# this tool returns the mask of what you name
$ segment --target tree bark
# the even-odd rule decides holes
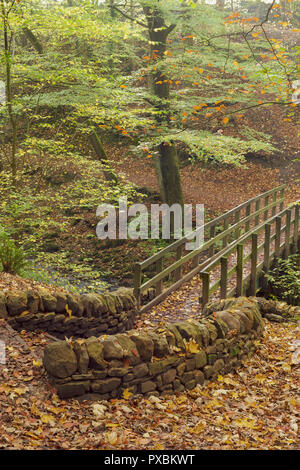
[[[17,123],[12,101],[12,76],[11,72],[12,62],[9,35],[9,27],[8,18],[10,10],[6,11],[4,2],[1,0],[1,8],[3,27],[4,56],[5,74],[6,107],[7,109],[12,135],[11,148],[11,155],[10,162],[12,179],[12,183],[16,188],[17,168],[16,154],[17,152]]]
[[[153,66],[152,77],[152,87],[154,95],[158,98],[156,106],[161,113],[157,117],[158,123],[169,121],[170,113],[169,109],[170,87],[168,79],[163,68],[159,69],[155,68],[155,62],[164,60],[167,49],[167,39],[170,33],[172,32],[176,25],[167,26],[161,12],[158,8],[152,8],[143,6],[143,10],[147,20]],[[162,201],[170,205],[177,203],[183,207],[184,202],[180,176],[178,157],[177,151],[175,145],[162,142],[159,146],[159,157],[156,163],[156,169]]]
[[[44,52],[43,47],[41,43],[36,36],[29,28],[25,26],[23,29],[24,34],[26,38],[32,45],[39,54],[43,54]]]
[[[159,178],[161,197],[162,195],[163,202],[171,206],[176,203],[179,204],[183,207],[184,202],[180,179],[179,167],[177,150],[175,145],[171,143],[162,142],[159,147],[160,157],[157,161],[157,170]]]
[[[96,131],[97,130],[93,130],[93,132],[89,135],[89,139],[92,146],[97,157],[97,160],[101,162],[105,167],[103,170],[106,180],[110,182],[114,182],[117,183],[118,179],[114,171],[110,168],[109,161],[108,157],[104,148],[101,140],[99,136]]]

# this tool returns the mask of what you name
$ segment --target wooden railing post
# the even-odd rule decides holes
[[[264,213],[264,220],[265,222],[268,218],[269,210],[268,207]],[[264,206],[267,207],[269,203],[269,196],[266,196],[264,202]]]
[[[177,248],[176,253],[176,261],[179,261],[181,259],[183,251],[183,245],[181,245]],[[175,279],[177,280],[181,279],[182,275],[182,264],[175,272]]]
[[[239,296],[243,296],[244,291],[243,284],[243,278],[244,258],[244,245],[242,244],[238,244],[237,247],[237,282],[236,295]]]
[[[134,272],[134,295],[136,299],[137,303],[137,306],[138,310],[140,309],[141,305],[141,295],[140,288],[142,281],[142,270],[140,264],[141,263],[135,263]]]
[[[266,274],[269,272],[270,266],[270,253],[271,233],[271,224],[266,224],[265,227],[265,231],[264,252],[263,273]],[[264,275],[262,280],[262,284],[265,291],[267,290],[268,282],[266,276]]]
[[[271,224],[266,224],[265,227],[265,234],[264,253],[264,272],[268,272],[270,267],[270,250],[271,230]]]
[[[250,215],[251,211],[251,204],[248,204],[246,207],[246,217],[248,217]],[[245,232],[248,232],[250,229],[250,221],[247,221],[245,225]]]
[[[281,237],[281,217],[279,216],[275,218],[276,227],[275,238],[275,255],[278,259],[280,257],[280,253]]]
[[[274,203],[277,202],[277,192],[276,190],[273,194],[273,201]],[[275,216],[276,212],[276,210],[277,204],[275,204],[272,209],[272,216]]]
[[[156,261],[156,274],[159,274],[163,269],[163,259],[162,257]],[[162,293],[163,289],[163,280],[161,280],[157,282],[156,287],[156,296],[160,295]]]
[[[214,238],[215,236],[216,230],[216,226],[214,225],[210,227],[210,239]],[[212,257],[215,253],[215,246],[213,243],[209,249],[209,256]]]
[[[284,198],[285,196],[285,189],[284,187],[281,191],[281,198]],[[283,200],[280,204],[280,210],[281,212],[284,208],[284,202]]]
[[[260,208],[260,199],[258,199],[255,204],[255,211],[258,211]],[[259,223],[259,218],[260,218],[258,214],[255,218],[255,225],[256,227]]]
[[[300,209],[300,206],[296,204],[295,208],[295,212],[294,229],[294,253],[296,253],[300,251],[300,244],[299,225],[300,216],[299,218]]]
[[[292,212],[289,208],[286,212],[286,220],[285,239],[285,258],[289,258],[288,257],[290,253],[290,246],[291,228],[291,218]]]
[[[235,213],[235,217],[234,222],[236,224],[240,221],[241,211],[239,210]],[[235,234],[235,239],[238,239],[240,236],[240,228],[237,228]]]
[[[226,231],[229,227],[229,218],[226,218],[224,221],[224,231]],[[223,248],[225,248],[228,244],[228,235],[223,238]]]
[[[221,290],[220,288],[221,299],[226,299],[227,295],[227,290],[228,270],[228,258],[226,257],[222,257],[220,261],[221,263],[221,277],[220,284]]]
[[[256,233],[252,234],[252,241],[251,262],[251,268],[250,295],[254,296],[256,295],[257,281],[257,270],[258,250],[258,236]]]
[[[208,302],[209,300],[209,296],[210,278],[210,274],[205,272],[201,272],[202,286],[202,304],[203,308]]]

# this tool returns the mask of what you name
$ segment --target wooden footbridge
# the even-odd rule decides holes
[[[212,298],[224,298],[245,295],[255,295],[257,291],[265,282],[264,273],[268,272],[275,258],[285,258],[294,253],[300,253],[300,243],[299,216],[300,200],[285,208],[285,191],[286,185],[282,185],[249,200],[209,222],[194,232],[195,238],[200,229],[204,232],[204,242],[201,247],[191,251],[185,251],[185,244],[191,241],[190,236],[179,239],[146,260],[135,264],[134,285],[134,293],[141,313],[145,312],[162,301],[172,292],[195,276],[199,274],[202,285],[202,295],[199,301],[204,305]],[[155,288],[154,298],[146,304],[142,305],[143,293],[150,288]]]

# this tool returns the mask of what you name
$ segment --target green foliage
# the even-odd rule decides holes
[[[293,255],[286,259],[279,259],[277,263],[273,269],[271,274],[267,274],[266,277],[269,282],[271,288],[271,292],[276,296],[286,301],[292,305],[300,305],[300,255]]]
[[[245,160],[244,156],[251,152],[267,152],[276,151],[270,143],[252,138],[249,140],[243,140],[229,136],[212,134],[212,133],[204,131],[183,131],[183,132],[171,135],[165,136],[165,140],[170,142],[173,141],[181,142],[189,151],[191,155],[191,159],[196,159],[202,161],[210,160],[220,164],[232,164],[241,165]]]
[[[8,236],[3,230],[0,234],[0,267],[1,271],[11,274],[21,274],[23,269],[26,265],[26,263],[23,251],[19,248],[16,245]]]

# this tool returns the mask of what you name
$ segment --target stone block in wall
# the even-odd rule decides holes
[[[121,296],[115,293],[113,293],[111,294],[114,299],[116,309],[116,313],[119,314],[120,314],[124,311],[124,307]]]
[[[180,378],[182,376],[186,369],[186,365],[185,362],[182,363],[177,366],[177,374]]]
[[[216,326],[214,324],[213,320],[207,319],[209,320],[204,320],[202,321],[206,329],[208,330],[209,334],[209,342],[212,343],[218,338],[218,334]]]
[[[173,386],[175,391],[177,392],[181,392],[185,390],[184,386],[179,379],[175,379],[174,382]]]
[[[199,322],[197,322],[198,327],[200,331],[202,339],[202,344],[205,348],[206,347],[209,345],[210,341],[210,333],[207,327],[203,324]],[[192,325],[195,321],[196,320],[191,320]]]
[[[224,368],[225,364],[223,360],[221,359],[217,359],[214,363],[213,367],[215,372],[219,372]]]
[[[103,313],[107,312],[107,307],[103,300],[99,295],[93,294],[85,294],[81,295],[81,300],[83,304],[84,310],[84,316],[91,317],[95,318],[95,317],[99,318]]]
[[[212,366],[211,365],[207,365],[203,368],[203,372],[206,379],[208,379],[214,375],[214,370]]]
[[[232,315],[227,311],[219,311],[221,312],[216,312],[216,318],[219,319],[223,320],[225,322],[229,329],[229,331],[235,330],[239,333],[241,329],[241,327],[239,319]]]
[[[29,312],[24,312],[21,316],[15,317],[16,322],[21,324],[22,325],[28,322],[34,318],[34,314],[33,314]]]
[[[89,364],[89,357],[86,346],[85,342],[81,341],[74,341],[73,348],[77,358],[78,366],[78,371],[82,374],[87,373]]]
[[[41,300],[40,301],[40,297],[37,291],[32,289],[31,289],[27,291],[27,308],[30,312],[34,314],[38,313]]]
[[[64,313],[66,312],[67,298],[66,294],[65,294],[61,292],[56,292],[54,295],[56,299],[56,313]]]
[[[135,366],[132,371],[135,378],[141,378],[147,376],[149,373],[149,369],[147,364],[144,363],[139,365]]]
[[[24,292],[19,290],[13,290],[15,291],[10,291],[6,293],[6,297],[5,299],[7,311],[9,316],[18,316],[27,310],[27,293]]]
[[[99,380],[106,378],[108,374],[108,369],[104,370],[93,370],[93,375],[95,379],[101,379]]]
[[[163,366],[163,362],[162,360],[160,361],[156,361],[152,363],[149,364],[149,372],[151,376],[155,376],[163,372],[164,368]]]
[[[116,338],[118,342],[121,346],[123,350],[123,353],[124,359],[127,359],[130,365],[136,365],[141,363],[141,359],[138,352],[136,345],[130,338],[127,334],[118,334],[117,333]]]
[[[108,370],[108,376],[113,377],[119,377],[121,378],[128,374],[128,369],[119,367],[121,368],[112,368]]]
[[[194,373],[194,378],[196,382],[196,384],[198,384],[203,385],[205,381],[205,377],[202,371],[198,370],[195,370]]]
[[[71,378],[72,378],[73,381],[80,381],[93,380],[94,378],[94,376],[92,372],[88,373],[73,374]]]
[[[153,381],[149,380],[140,384],[139,389],[142,394],[156,390],[156,383]]]
[[[0,318],[7,318],[8,314],[6,306],[6,301],[5,296],[1,291],[0,293]]]
[[[217,337],[220,338],[225,338],[229,331],[229,328],[225,322],[219,318],[214,318],[214,319],[213,323],[217,330]]]
[[[47,372],[53,376],[59,378],[64,378],[72,376],[77,370],[78,363],[77,362],[77,358],[75,353],[69,344],[65,341],[58,341],[47,345],[44,352],[43,364]]]
[[[252,323],[248,316],[241,311],[236,310],[236,311],[232,313],[233,316],[239,320],[241,326],[241,330],[240,330],[242,334],[246,332],[246,333],[250,332],[252,327]]]
[[[192,380],[194,380],[194,371],[188,371],[190,372],[186,372],[182,375],[181,380],[181,382],[185,384],[191,381]]]
[[[89,391],[90,387],[90,382],[88,381],[83,381],[81,382],[70,382],[65,384],[61,384],[56,386],[58,394],[60,398],[71,398],[82,395]]]
[[[91,390],[98,393],[102,394],[111,392],[116,389],[121,385],[121,379],[116,377],[112,377],[101,380],[97,380],[92,382],[91,385]]]
[[[194,389],[197,384],[195,379],[193,379],[185,383],[185,389],[190,390]]]
[[[166,327],[166,338],[170,346],[175,346],[183,351],[185,351],[185,345],[183,341],[183,339],[175,325],[170,323],[167,323],[165,327]]]
[[[119,296],[122,302],[125,311],[135,309],[136,307],[136,300],[133,294],[133,288],[128,288],[122,287],[115,291],[114,294]]]
[[[101,294],[101,298],[106,305],[107,306],[107,310],[112,313],[115,314],[117,313],[116,302],[115,296],[108,294]]]
[[[169,345],[166,339],[162,334],[157,334],[149,331],[149,335],[153,342],[154,346],[153,355],[156,357],[160,358],[164,357],[169,354],[170,350],[169,349]]]
[[[103,356],[103,346],[100,342],[96,337],[91,337],[86,340],[86,344],[87,352],[89,356],[89,368],[99,370],[103,370],[107,368],[107,364]]]
[[[174,381],[177,374],[177,373],[176,369],[170,369],[162,375],[162,381],[164,385],[171,383]]]
[[[40,298],[41,302],[40,303],[39,310],[45,312],[51,312],[56,311],[56,307],[57,301],[56,299],[47,289],[43,288],[39,288],[38,291]]]
[[[202,337],[200,329],[196,325],[191,323],[187,321],[182,321],[184,322],[178,322],[174,323],[175,328],[176,327],[180,334],[182,338],[186,340],[187,342],[192,339],[193,339],[197,342],[196,343],[202,346]]]
[[[136,332],[128,332],[129,337],[135,344],[141,359],[146,362],[150,362],[152,358],[154,350],[154,344],[151,338],[145,333],[143,333],[138,331]]]
[[[196,363],[195,358],[189,358],[191,359],[186,359],[185,363],[186,365],[186,370],[187,372],[195,369],[196,367]]]
[[[118,360],[122,360],[124,357],[124,353],[122,348],[120,344],[116,338],[114,337],[110,337],[112,338],[105,338],[101,343],[103,347],[103,356],[106,361],[110,361],[115,359]]]

